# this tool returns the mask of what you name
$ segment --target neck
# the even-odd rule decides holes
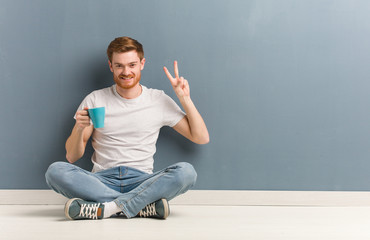
[[[134,87],[127,89],[122,88],[117,85],[116,86],[117,93],[121,96],[126,99],[132,99],[136,98],[140,96],[142,92],[142,87],[139,83],[134,86]]]

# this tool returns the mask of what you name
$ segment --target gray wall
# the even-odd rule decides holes
[[[193,100],[204,117],[210,131],[211,143],[205,146],[198,146],[181,137],[171,129],[164,127],[159,138],[155,167],[158,169],[178,161],[191,162],[199,173],[196,189],[324,190],[370,190],[369,172],[370,168],[370,78],[370,2],[366,0],[257,0],[205,1],[196,0],[98,1],[0,0],[0,162],[0,189],[47,189],[43,174],[53,161],[65,161],[64,143],[74,124],[73,114],[86,93],[113,84],[105,53],[106,47],[115,37],[127,35],[137,39],[144,45],[147,62],[141,83],[149,87],[162,89],[175,99],[173,91],[161,68],[165,65],[172,69],[172,60],[178,59],[181,74],[189,80]],[[90,146],[86,156],[76,164],[91,170],[89,159],[92,151]]]

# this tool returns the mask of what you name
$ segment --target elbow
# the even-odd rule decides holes
[[[199,145],[204,145],[209,143],[209,139],[207,140],[206,140],[198,142]]]
[[[69,163],[73,163],[77,161],[78,160],[74,158],[67,153],[66,156],[66,158]]]
[[[194,141],[196,143],[202,145],[208,144],[210,140],[208,135],[206,136],[201,137],[203,138],[198,138],[198,139]]]
[[[68,148],[66,145],[66,158],[69,163],[73,163],[80,159],[84,155],[84,151],[80,152],[77,149],[77,151],[74,149]]]
[[[204,145],[209,143],[210,141],[209,137],[208,137],[205,139],[204,140],[201,144],[203,144]]]
[[[74,162],[71,157],[67,154],[66,153],[66,158],[69,163],[73,163]]]

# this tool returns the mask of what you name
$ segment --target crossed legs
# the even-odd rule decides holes
[[[91,201],[101,203],[113,201],[124,214],[129,218],[135,217],[145,206],[158,200],[163,198],[168,200],[168,201],[190,189],[195,183],[197,175],[192,165],[183,162],[172,165],[160,171],[150,174],[142,172],[133,168],[121,166],[95,173],[91,173],[76,166],[65,162],[54,162],[48,169],[45,175],[47,184],[55,191],[63,195],[68,198],[80,198],[87,201]]]

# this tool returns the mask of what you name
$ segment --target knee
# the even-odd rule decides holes
[[[196,182],[197,178],[197,174],[194,168],[191,164],[185,162],[181,162],[177,164],[176,165],[179,171],[178,172],[178,179],[184,187],[190,188],[194,186]]]
[[[45,178],[47,183],[50,187],[55,183],[59,182],[63,177],[63,176],[66,172],[65,170],[70,166],[67,166],[71,164],[64,162],[55,162],[50,165],[45,174]]]

